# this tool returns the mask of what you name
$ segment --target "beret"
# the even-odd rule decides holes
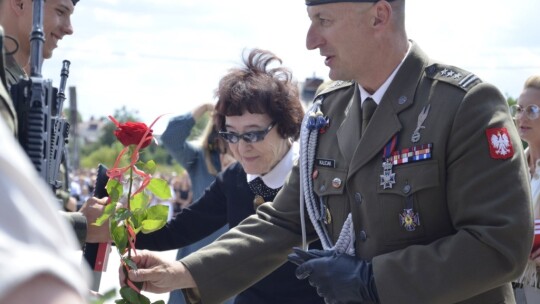
[[[305,0],[305,4],[308,6],[312,6],[316,5],[333,3],[344,2],[357,2],[372,3],[380,1],[378,0]],[[393,1],[391,0],[386,0],[389,1]]]
[[[72,0],[73,5],[75,6],[79,0]]]

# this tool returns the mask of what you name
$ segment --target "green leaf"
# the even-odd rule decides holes
[[[119,252],[124,253],[124,252],[127,247],[128,241],[128,237],[126,229],[124,225],[115,225],[111,230],[111,236]]]
[[[137,194],[133,197],[131,198],[130,203],[130,210],[133,211],[140,209],[143,209],[147,207],[150,200],[149,196],[143,192]]]
[[[130,269],[137,270],[138,268],[136,263],[131,259],[127,257],[122,257],[121,259],[127,264]]]
[[[97,218],[95,223],[93,224],[99,226],[103,225],[103,223],[105,223],[111,215],[115,214],[116,208],[115,204],[111,203],[105,207],[103,212],[101,216],[98,218]]]
[[[161,229],[166,224],[168,216],[168,206],[159,204],[151,207],[147,209],[147,215],[146,219],[142,223],[142,229],[141,229],[143,233],[149,233]]]
[[[157,168],[157,166],[154,160],[150,160],[146,163],[145,163],[141,161],[137,163],[137,167],[149,174],[154,174]]]
[[[118,208],[118,210],[116,210],[116,215],[115,213],[114,219],[115,221],[120,222],[127,219],[131,216],[131,212],[128,209],[124,208]]]
[[[115,304],[130,304],[130,303],[123,299],[117,299],[119,300],[115,300]]]
[[[146,209],[138,209],[134,211],[133,210],[131,219],[132,227],[133,228],[135,233],[137,234],[141,229],[142,223],[146,218],[147,217],[146,214],[147,214]]]
[[[147,189],[153,193],[156,196],[161,199],[167,199],[171,198],[171,190],[169,185],[167,181],[163,179],[157,178],[152,178],[150,182],[147,187]]]
[[[165,226],[166,222],[167,221],[157,220],[144,220],[141,227],[141,231],[146,234],[149,233],[156,231],[160,229]]]
[[[119,202],[123,194],[123,185],[120,183],[115,179],[109,179],[106,186],[107,192],[112,203]]]
[[[139,293],[132,289],[128,286],[125,286],[120,289],[120,293],[123,299],[128,301],[128,303],[133,304],[150,304],[150,300],[145,296]]]

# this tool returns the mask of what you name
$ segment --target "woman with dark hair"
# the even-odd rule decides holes
[[[206,236],[225,224],[232,228],[236,226],[244,219],[254,214],[257,207],[267,201],[272,201],[283,185],[285,180],[298,156],[298,144],[293,142],[298,138],[303,114],[303,110],[299,97],[298,89],[289,70],[281,66],[270,69],[269,64],[282,61],[271,52],[254,49],[244,61],[245,66],[230,70],[226,76],[222,78],[216,91],[217,103],[215,107],[214,120],[216,126],[221,130],[219,134],[228,142],[228,148],[238,162],[233,164],[218,175],[215,180],[200,198],[170,221],[163,229],[147,235],[142,234],[137,237],[136,247],[154,250],[168,250],[192,243]],[[239,290],[234,303],[302,304],[325,303],[305,280],[301,281],[294,276],[295,265],[287,262],[272,273],[244,291]]]
[[[233,162],[233,158],[227,150],[226,143],[219,136],[218,131],[214,126],[213,120],[209,120],[205,128],[198,138],[193,141],[188,140],[194,126],[201,119],[205,113],[210,113],[214,110],[214,106],[209,103],[198,106],[188,113],[174,117],[169,122],[164,132],[161,137],[161,141],[167,150],[180,165],[186,170],[190,177],[191,181],[192,202],[203,194],[205,189],[213,182],[217,174]],[[228,230],[227,225],[223,225],[223,227],[214,231],[206,237],[182,247],[178,250],[176,258],[180,259],[209,244],[222,234]],[[174,291],[170,293],[168,304],[186,304],[183,294],[179,291]],[[231,301],[226,301],[227,304],[234,303]]]

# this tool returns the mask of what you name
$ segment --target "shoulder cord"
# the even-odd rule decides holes
[[[319,197],[319,203],[313,190],[313,181],[311,177],[313,173],[313,166],[315,159],[318,136],[321,125],[313,121],[319,116],[323,117],[320,109],[322,102],[322,97],[315,101],[312,107],[306,114],[303,119],[300,137],[300,143],[301,147],[300,152],[300,211],[302,234],[302,245],[304,250],[307,250],[306,233],[304,207],[305,205],[309,217],[320,240],[324,249],[329,250],[333,249],[340,253],[346,253],[350,255],[354,255],[354,243],[355,237],[351,214],[349,214],[343,226],[336,244],[333,246],[329,235],[325,225],[320,222],[323,216],[317,206],[322,204],[322,199]]]

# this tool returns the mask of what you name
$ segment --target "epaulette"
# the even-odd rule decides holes
[[[326,85],[326,87],[319,92],[315,98],[316,100],[317,98],[318,97],[327,94],[330,92],[353,85],[353,83],[352,81],[348,81],[336,80],[338,81],[333,81]]]
[[[424,69],[427,77],[445,82],[451,84],[460,88],[466,91],[470,90],[470,89],[483,81],[480,78],[474,74],[470,72],[457,67],[447,65],[439,64],[433,64]]]

